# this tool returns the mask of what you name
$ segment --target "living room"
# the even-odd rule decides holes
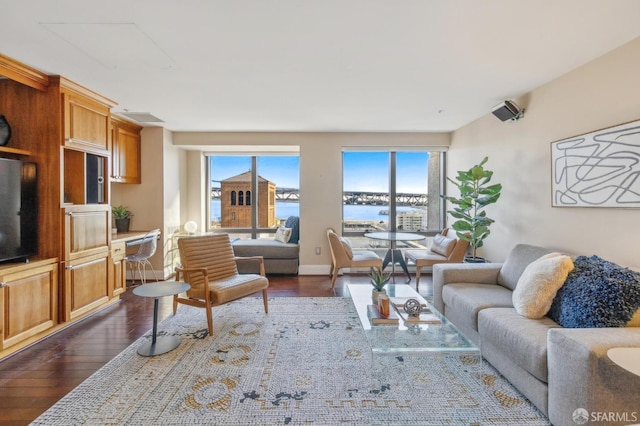
[[[345,149],[390,149],[446,151],[446,174],[452,178],[458,170],[465,170],[487,156],[496,181],[503,184],[503,192],[499,203],[489,209],[490,216],[495,219],[490,236],[482,250],[482,255],[494,262],[504,262],[514,245],[524,242],[575,255],[597,255],[623,266],[640,269],[640,259],[632,243],[640,233],[634,226],[638,210],[634,208],[562,208],[552,206],[552,174],[551,143],[556,141],[639,120],[640,88],[637,83],[637,71],[640,67],[640,37],[620,34],[621,43],[604,47],[592,57],[580,56],[581,40],[567,44],[576,49],[576,60],[551,79],[528,81],[529,91],[494,93],[495,103],[509,98],[526,111],[520,120],[501,122],[491,112],[491,103],[481,113],[471,112],[471,119],[452,129],[422,130],[410,124],[375,128],[369,124],[360,129],[328,125],[324,127],[262,130],[256,128],[175,130],[155,125],[145,126],[141,133],[141,183],[137,185],[111,184],[111,205],[126,205],[134,212],[133,225],[135,229],[161,228],[160,249],[152,260],[154,270],[170,280],[176,264],[170,253],[173,233],[182,229],[187,221],[196,221],[199,230],[208,229],[205,153],[295,152],[300,156],[300,276],[324,276],[329,273],[331,258],[325,231],[327,227],[342,229],[343,194],[342,156]],[[37,68],[42,67],[52,74],[64,73],[40,62],[11,45],[8,37],[1,37],[0,51]],[[512,61],[510,67],[493,70],[499,78],[516,79],[521,70],[519,61]],[[472,81],[460,80],[461,91],[473,93]],[[610,17],[605,28],[612,31],[618,24]],[[82,80],[87,86],[102,93],[98,88]],[[547,64],[539,62],[542,75]]]

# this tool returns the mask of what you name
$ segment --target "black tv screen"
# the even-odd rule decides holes
[[[37,237],[38,232],[37,213],[37,190],[36,167],[35,163],[11,159],[0,158],[0,262],[25,259],[36,254],[38,246]]]

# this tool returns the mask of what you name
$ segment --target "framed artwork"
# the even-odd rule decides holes
[[[551,143],[552,179],[552,207],[617,207],[640,208],[640,120],[600,130]]]

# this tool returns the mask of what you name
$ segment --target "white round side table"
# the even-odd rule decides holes
[[[607,351],[607,355],[611,361],[628,371],[640,377],[640,348],[636,347],[620,347],[618,348],[612,348]]]

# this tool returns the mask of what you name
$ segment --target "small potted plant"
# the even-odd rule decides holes
[[[120,205],[121,206],[116,206],[112,207],[112,214],[115,220],[115,224],[118,232],[128,232],[130,224],[130,219],[133,214],[131,212],[128,207]]]
[[[370,275],[371,283],[373,287],[372,296],[372,300],[374,304],[378,304],[378,297],[383,294],[386,294],[385,286],[389,281],[391,277],[391,273],[385,273],[378,269],[374,268],[370,268]]]

